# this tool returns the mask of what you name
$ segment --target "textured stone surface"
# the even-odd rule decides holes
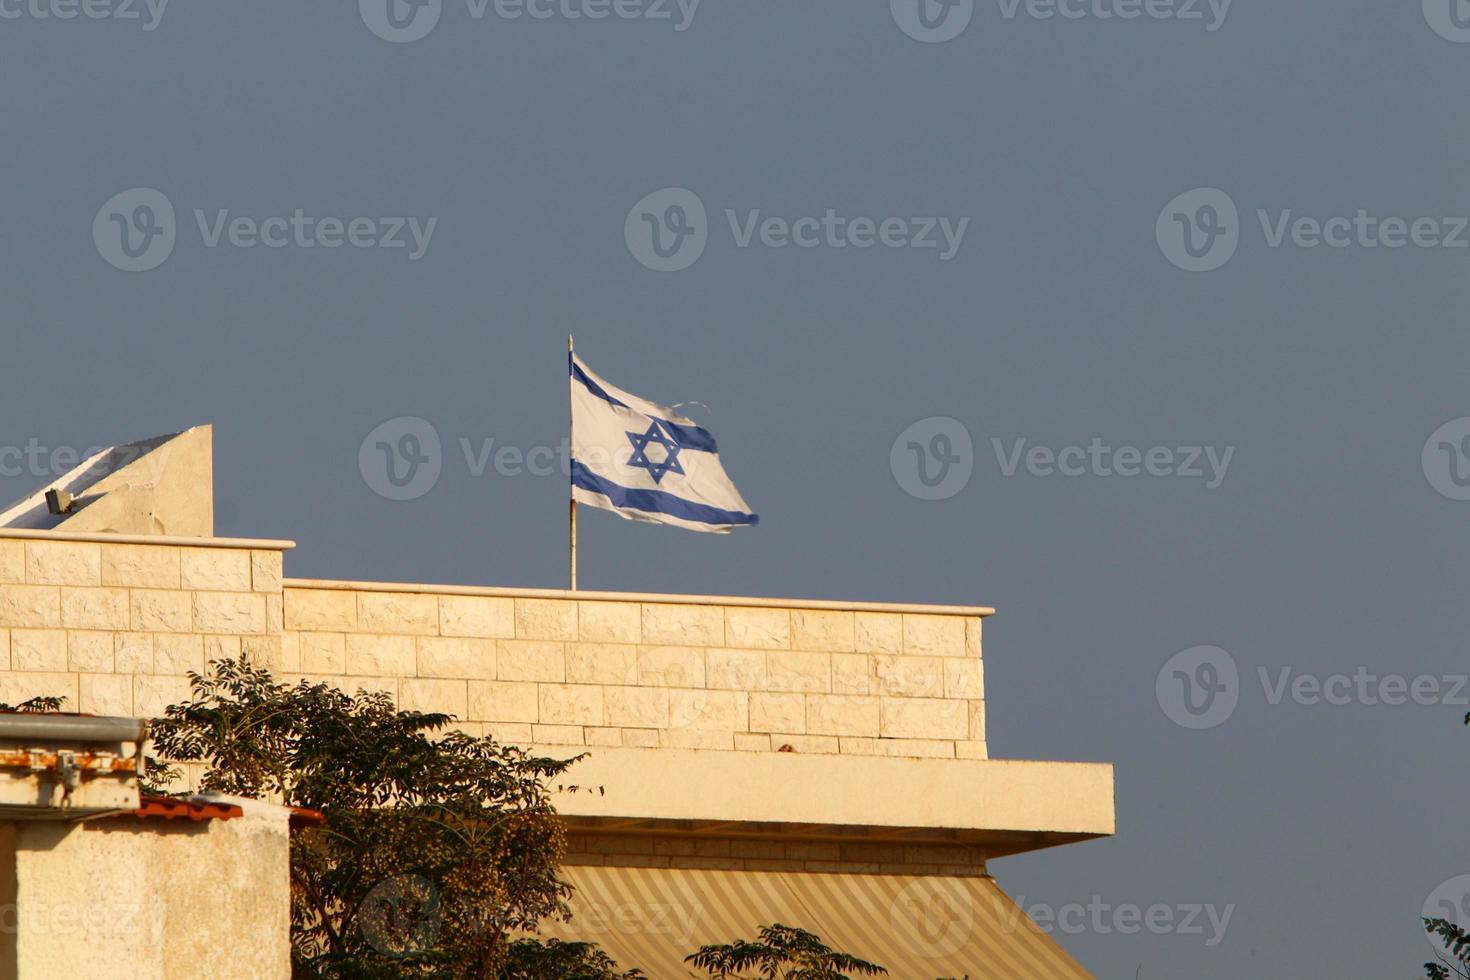
[[[101,553],[101,584],[107,586],[176,589],[181,587],[180,548],[167,546],[121,544],[104,547]]]
[[[626,644],[637,644],[641,638],[641,609],[638,603],[622,602],[584,601],[578,603],[578,637],[585,641]]]
[[[626,645],[582,642],[566,644],[566,680],[575,683],[590,683],[612,685],[631,685],[637,683],[637,647]]]
[[[67,633],[68,653],[67,670],[110,674],[114,671],[113,634],[109,632],[72,630]]]
[[[818,610],[797,610],[792,612],[793,633],[792,644],[796,649],[838,652],[850,652],[854,650],[854,614],[850,612]]]
[[[763,690],[767,687],[766,655],[762,652],[755,650],[721,649],[711,649],[706,652],[706,683],[709,688],[749,691]]]
[[[357,594],[350,591],[298,589],[286,589],[284,593],[286,628],[294,630],[337,631],[348,631],[357,629]]]
[[[223,633],[240,634],[265,632],[265,597],[257,594],[225,592],[194,592],[193,597],[193,615],[195,631],[203,633]]]
[[[577,612],[576,604],[570,601],[542,599],[515,599],[515,637],[524,639],[571,641],[578,639]]]
[[[61,613],[60,590],[57,586],[0,585],[0,626],[36,628],[61,626]]]
[[[190,632],[193,628],[193,612],[192,595],[186,592],[157,590],[134,590],[129,592],[131,629],[137,631],[166,632]]]
[[[129,628],[129,598],[127,590],[118,588],[61,588],[62,625],[70,628],[124,630]]]
[[[961,617],[936,615],[903,614],[903,653],[916,656],[967,656],[966,619]]]
[[[439,597],[421,594],[362,592],[357,595],[358,613],[357,629],[366,632],[420,635],[437,635],[439,631]]]
[[[110,679],[86,682],[87,703],[155,711],[187,694],[184,677],[212,660],[246,654],[287,681],[304,676],[346,689],[386,689],[408,707],[463,716],[462,728],[508,740],[600,747],[669,747],[770,752],[789,744],[794,752],[980,758],[986,750],[979,617],[757,606],[448,594],[283,586],[277,550],[0,540],[0,667],[15,691],[40,678],[49,685],[38,693],[80,694],[79,676]]]
[[[19,629],[11,631],[11,658],[14,670],[30,672],[59,672],[68,670],[67,635],[63,630],[41,630]]]
[[[559,642],[548,642],[529,640],[502,641],[497,644],[497,677],[508,680],[551,682],[565,682],[565,658],[564,645]]]
[[[668,689],[645,687],[608,687],[603,690],[607,724],[623,728],[644,729],[662,729],[668,727],[670,715],[670,693]]]
[[[831,692],[831,658],[829,654],[797,652],[772,652],[767,655],[767,676],[769,689],[777,691],[794,691],[820,693]]]
[[[378,634],[353,634],[346,637],[345,657],[347,674],[357,676],[414,676],[416,672],[415,637],[409,636]]]
[[[604,714],[603,688],[595,685],[541,684],[539,688],[539,719],[542,723],[599,726],[603,724]]]
[[[16,540],[0,540],[0,584],[8,584],[23,583],[25,579],[25,551],[24,542]]]
[[[725,641],[728,646],[737,648],[786,649],[791,646],[791,612],[785,609],[731,607],[725,610]]]
[[[455,637],[418,637],[417,642],[417,674],[422,677],[474,679],[492,679],[496,677],[496,649],[494,640],[481,638]]]
[[[775,733],[805,733],[806,727],[805,695],[793,694],[754,692],[749,695],[748,707],[749,713],[749,727],[752,732]]]
[[[877,736],[879,732],[879,699],[875,697],[847,695],[808,695],[806,702],[806,731],[811,734],[866,736]]]
[[[642,604],[642,641],[647,644],[665,645],[724,646],[724,611],[719,607],[669,604]]]
[[[28,584],[42,585],[101,586],[101,544],[87,542],[26,541],[25,546],[26,564],[25,579]]]
[[[180,560],[181,587],[187,590],[198,590],[244,592],[253,591],[252,580],[251,552],[244,550],[188,547],[181,549]]]
[[[539,699],[536,683],[492,681],[469,681],[468,686],[468,718],[490,722],[536,722],[539,717]]]
[[[444,636],[508,639],[515,637],[514,603],[509,599],[490,597],[460,596],[440,596],[439,609],[441,631]]]
[[[703,650],[684,647],[640,647],[638,653],[638,684],[664,687],[702,687],[705,683],[705,663]]]

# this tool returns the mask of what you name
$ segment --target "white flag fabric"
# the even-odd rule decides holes
[[[569,354],[573,434],[571,469],[572,496],[577,502],[609,510],[627,519],[671,525],[705,532],[726,533],[738,526],[753,526],[759,522],[726,473],[720,461],[715,439],[709,432],[670,408],[641,399],[612,385],[593,373],[577,356]]]

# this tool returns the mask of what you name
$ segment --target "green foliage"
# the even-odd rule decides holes
[[[399,711],[388,694],[359,691],[354,697],[324,684],[282,685],[244,659],[213,662],[208,674],[190,674],[192,698],[151,723],[155,749],[168,762],[205,764],[201,790],[277,801],[322,812],[326,824],[292,834],[291,850],[293,976],[318,980],[392,980],[430,977],[457,980],[645,980],[640,970],[625,971],[593,944],[525,938],[542,918],[567,918],[570,888],[557,877],[566,842],[545,786],[575,763],[534,757],[519,749],[447,729],[451,716]],[[760,929],[760,941],[705,947],[685,959],[719,980],[736,980],[745,974],[770,980],[850,980],[849,974],[886,974],[882,968],[828,948],[814,934],[779,924]],[[178,769],[152,761],[149,772],[158,785],[178,778]]]
[[[766,980],[850,980],[849,974],[875,975],[888,973],[885,969],[847,954],[831,950],[815,935],[802,929],[778,924],[760,928],[758,941],[736,940],[728,944],[702,946],[698,952],[686,957],[686,961],[707,972],[713,980],[742,980],[747,977],[757,977]]]
[[[0,701],[0,712],[17,713],[45,713],[58,712],[66,699],[64,696],[39,696],[25,700],[14,706]]]
[[[324,684],[283,685],[245,660],[223,660],[204,675],[191,674],[192,700],[172,707],[152,728],[157,751],[169,761],[206,763],[201,789],[274,800],[323,812],[326,825],[293,834],[291,864],[294,975],[315,978],[495,978],[510,962],[533,963],[532,951],[507,937],[548,917],[566,918],[569,889],[557,876],[566,841],[544,785],[574,763],[533,757],[519,749],[446,729],[451,716],[397,710],[388,694],[360,692],[354,697]],[[598,959],[547,944],[543,958],[590,964],[579,976],[601,978]]]
[[[1439,937],[1446,950],[1446,955],[1440,956],[1440,962],[1428,962],[1424,964],[1426,976],[1430,980],[1449,980],[1453,977],[1470,980],[1470,936],[1456,924],[1442,918],[1424,918],[1423,923],[1428,933]],[[1470,727],[1470,712],[1464,717],[1464,724]]]
[[[511,943],[507,966],[501,974],[501,980],[644,980],[644,974],[636,969],[625,972],[619,971],[618,966],[608,955],[593,944],[552,939],[544,942],[522,939]]]

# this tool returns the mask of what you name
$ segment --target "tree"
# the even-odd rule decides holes
[[[1442,918],[1424,918],[1423,923],[1428,933],[1437,936],[1445,947],[1446,953],[1439,956],[1439,962],[1428,962],[1424,965],[1428,980],[1450,980],[1453,976],[1463,980],[1470,980],[1470,934],[1454,923]],[[1470,712],[1464,716],[1464,724],[1470,725]]]
[[[325,684],[282,685],[244,660],[222,660],[206,674],[190,673],[192,700],[170,708],[152,727],[156,750],[168,761],[205,763],[201,789],[277,801],[322,812],[326,824],[293,835],[291,846],[292,943],[295,974],[303,978],[494,977],[514,959],[526,970],[553,961],[572,970],[564,976],[597,977],[598,961],[588,948],[546,947],[541,954],[508,938],[548,917],[566,918],[570,888],[557,877],[566,842],[545,786],[575,763],[534,757],[522,750],[447,729],[451,716],[397,710],[388,694],[360,692],[354,698]]]
[[[200,789],[275,801],[322,812],[325,824],[292,834],[291,885],[293,975],[324,980],[430,977],[465,980],[645,980],[638,969],[624,970],[595,944],[531,938],[540,919],[569,917],[570,887],[558,878],[566,841],[545,785],[577,762],[534,757],[522,750],[448,729],[452,716],[398,710],[387,693],[359,691],[354,697],[324,684],[283,685],[245,659],[213,661],[207,674],[190,673],[191,698],[151,724],[154,747],[165,762],[149,759],[150,791],[161,792],[181,775],[174,763],[204,763]],[[849,980],[849,974],[881,975],[883,968],[830,949],[810,932],[778,924],[761,928],[759,941],[705,947],[685,958],[717,980],[736,980],[746,969],[767,980]],[[36,710],[56,709],[60,701],[52,698]]]
[[[849,973],[868,975],[887,974],[884,968],[829,948],[815,935],[802,929],[778,924],[760,928],[758,941],[737,940],[727,944],[702,946],[699,951],[686,957],[686,961],[707,972],[713,980],[739,980],[748,974],[767,980],[850,980]]]

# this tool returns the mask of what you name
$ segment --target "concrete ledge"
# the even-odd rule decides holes
[[[555,801],[559,811],[570,818],[607,818],[632,826],[641,821],[711,822],[728,834],[759,830],[759,825],[801,826],[805,835],[819,828],[839,837],[845,829],[863,828],[877,836],[883,828],[928,831],[934,837],[972,841],[1034,839],[1037,846],[1110,835],[1115,831],[1113,766],[1105,764],[994,760],[921,759],[660,749],[536,746],[531,751],[563,759],[586,752],[564,779]],[[1032,848],[1009,846],[1003,854]]]
[[[287,540],[124,534],[100,532],[73,532],[9,528],[0,528],[0,539],[14,539],[94,543],[258,550],[290,550],[297,547],[296,541]]]
[[[775,608],[987,617],[995,614],[993,607],[819,600],[730,596],[716,596],[519,588],[483,587],[435,584],[420,584],[300,579],[287,578],[282,584],[287,589],[523,598],[540,598],[587,601],[612,601],[693,605]]]

